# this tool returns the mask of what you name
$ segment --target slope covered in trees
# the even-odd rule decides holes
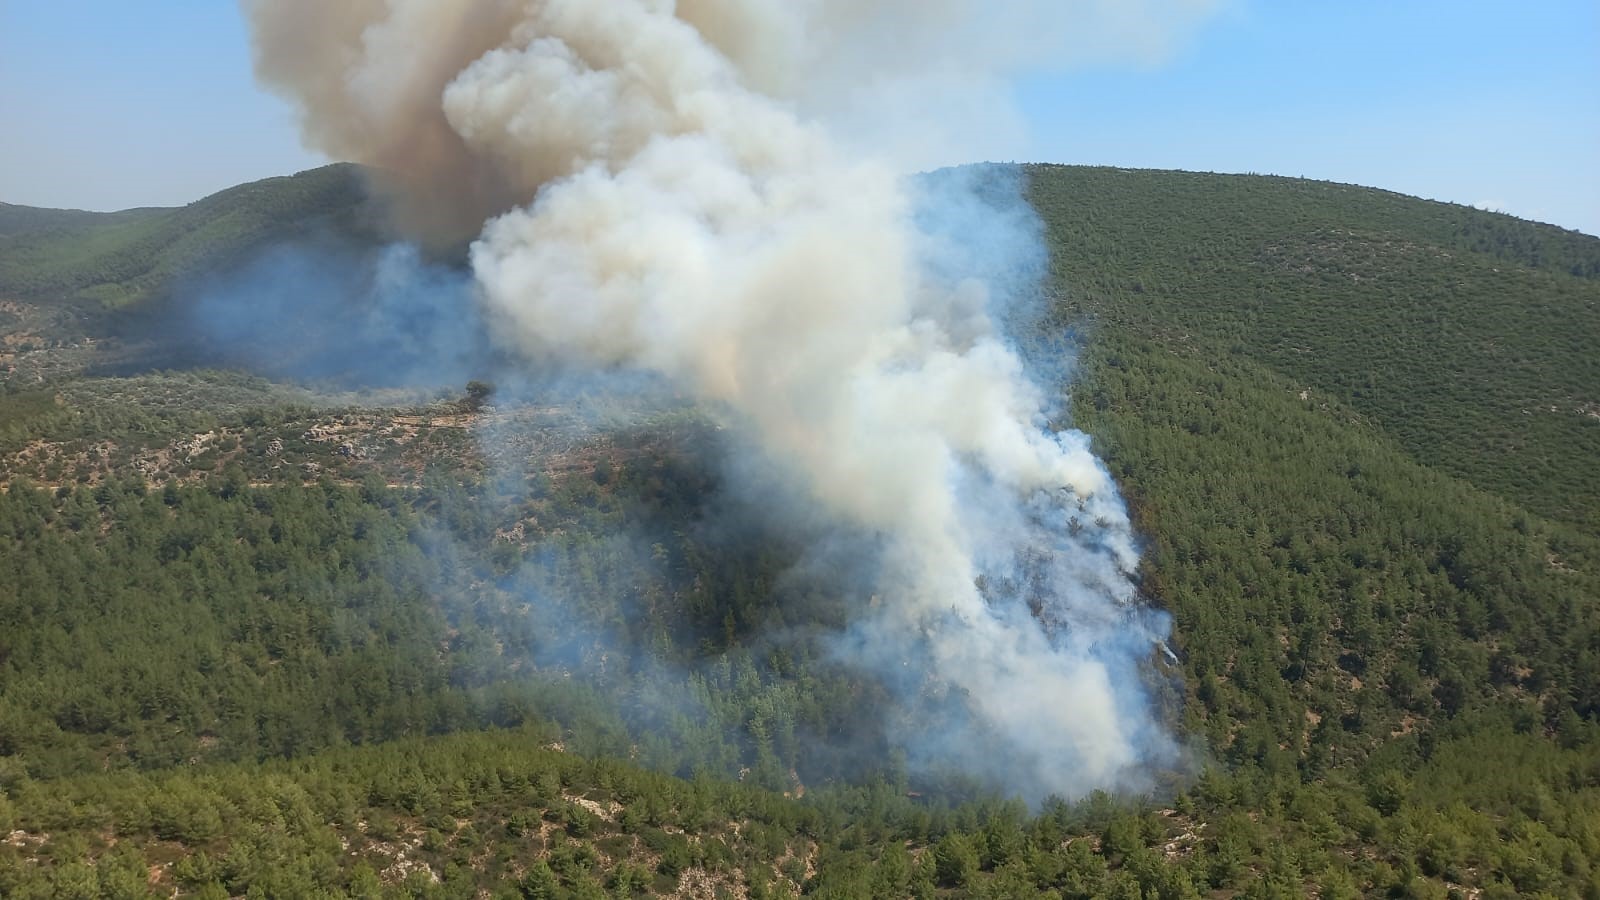
[[[1423,464],[1453,474],[1541,514],[1600,531],[1600,359],[1592,347],[1600,328],[1600,239],[1459,206],[1426,202],[1368,188],[1293,179],[1097,169],[1043,168],[1035,173],[1033,199],[1051,224],[1052,260],[1072,308],[1108,332],[1135,333],[1214,357],[1239,357],[1280,373],[1319,401],[1331,395],[1371,421]]]
[[[375,231],[357,167],[336,165],[234,187],[180,208],[147,208],[105,214],[32,208],[0,203],[0,296],[117,307],[160,299],[163,290],[179,279],[222,268],[268,243],[319,232],[370,234]]]
[[[826,579],[795,578],[796,537],[744,515],[720,486],[718,432],[689,409],[661,409],[623,429],[575,426],[517,402],[339,395],[216,372],[105,378],[34,366],[0,392],[0,443],[9,485],[0,506],[0,838],[0,894],[7,896],[461,896],[937,896],[1600,896],[1600,527],[1594,470],[1600,381],[1583,343],[1595,337],[1600,241],[1495,215],[1354,187],[1282,179],[1044,167],[1030,170],[1054,259],[1052,331],[1073,331],[1082,343],[1070,409],[1124,487],[1147,545],[1141,588],[1171,613],[1183,676],[1170,703],[1194,760],[1150,798],[1096,798],[1029,811],[951,773],[912,772],[885,736],[880,685],[830,658],[824,640],[844,614]],[[339,209],[339,191],[279,202],[239,188],[256,209]],[[36,227],[0,209],[0,239],[43,244]],[[517,451],[495,460],[465,440],[474,429]],[[70,279],[22,299],[42,304],[83,289]],[[85,226],[65,215],[33,217],[52,230]],[[51,271],[10,257],[15,272]]]

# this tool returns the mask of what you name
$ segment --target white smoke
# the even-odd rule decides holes
[[[530,355],[638,367],[665,375],[738,425],[771,464],[836,522],[883,545],[877,602],[863,612],[840,652],[883,669],[916,663],[915,690],[953,691],[970,716],[947,741],[923,749],[929,761],[963,762],[963,747],[1001,745],[982,766],[1036,796],[1131,784],[1170,747],[1138,688],[1138,672],[1165,625],[1134,607],[1135,542],[1114,485],[1080,433],[1048,430],[1049,402],[995,322],[999,300],[983,280],[927,265],[931,237],[896,166],[902,159],[869,151],[882,134],[932,141],[954,131],[928,85],[963,85],[955,110],[999,106],[991,89],[1016,68],[1110,52],[1159,53],[1174,29],[1147,26],[1166,17],[1185,28],[1211,5],[1193,0],[986,4],[956,0],[360,0],[246,0],[256,27],[260,74],[302,104],[309,138],[328,153],[392,169],[405,187],[409,223],[434,235],[483,226],[470,258],[481,291],[511,342]],[[992,272],[1037,251],[1037,233],[1025,228],[993,238]]]

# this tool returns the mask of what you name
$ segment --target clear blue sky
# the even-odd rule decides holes
[[[1294,175],[1368,184],[1426,197],[1482,205],[1600,235],[1600,0],[1343,0],[1234,0],[1160,65],[1103,67],[1028,78],[1016,90],[1032,134],[1033,160]],[[246,32],[235,5],[224,0],[0,0],[0,201],[100,209],[183,203],[240,181],[302,169],[324,161],[300,148],[289,109],[253,85]]]

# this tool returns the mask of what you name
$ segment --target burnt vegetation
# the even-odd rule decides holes
[[[1600,240],[1506,217],[1352,186],[1274,178],[1035,167],[1030,195],[1049,226],[1056,305],[1045,329],[1074,332],[1082,345],[1070,409],[1124,488],[1146,544],[1140,589],[1172,614],[1178,670],[1168,711],[1190,748],[1195,771],[1161,774],[1156,794],[1024,807],[956,774],[917,773],[885,734],[883,686],[832,661],[822,645],[853,600],[825,578],[793,576],[805,537],[768,528],[720,487],[721,431],[703,413],[677,405],[515,390],[485,371],[443,390],[302,382],[193,364],[148,336],[183,297],[174,287],[316,229],[373,240],[353,171],[342,167],[240,187],[182,209],[96,214],[0,208],[0,832],[0,896],[814,897],[1600,896],[1600,356]],[[937,728],[938,697],[915,715]]]

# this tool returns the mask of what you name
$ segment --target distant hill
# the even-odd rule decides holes
[[[16,298],[89,303],[115,308],[146,302],[184,276],[229,265],[252,250],[277,241],[322,230],[371,235],[377,233],[377,220],[369,208],[358,167],[340,164],[234,187],[179,208],[145,208],[112,213],[54,210],[0,204],[0,294]]]

